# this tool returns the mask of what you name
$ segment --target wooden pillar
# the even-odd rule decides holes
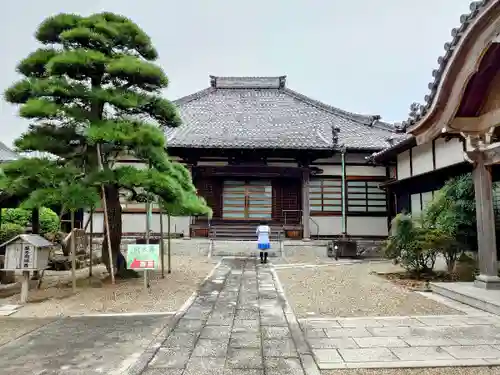
[[[31,220],[32,228],[32,233],[35,234],[40,234],[40,225],[39,210],[40,209],[36,208],[32,210]],[[33,272],[32,280],[39,280],[40,278],[40,273],[38,270],[34,271]]]
[[[492,180],[491,171],[489,167],[485,165],[485,157],[484,152],[474,152],[474,163],[473,176],[475,192],[478,244],[479,275],[476,277],[475,284],[476,286],[487,289],[500,289],[500,279],[498,276],[498,271],[496,245],[495,222],[492,194]]]
[[[190,172],[193,185],[195,184],[194,177],[195,177],[194,174],[193,168],[195,164],[194,162],[189,162],[185,164],[186,169]],[[183,235],[183,239],[186,240],[190,240],[191,238],[191,227],[192,217],[189,217],[187,232],[184,232]]]
[[[302,213],[303,235],[303,240],[307,241],[310,240],[310,203],[309,192],[310,172],[308,168],[303,171],[302,180]]]

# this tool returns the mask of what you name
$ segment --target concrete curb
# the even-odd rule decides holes
[[[283,309],[288,323],[292,338],[294,342],[301,361],[304,372],[307,375],[320,375],[319,369],[314,359],[312,351],[307,342],[293,311],[286,298],[283,287],[280,281],[276,271],[273,267],[269,269],[275,282],[277,291],[279,295],[285,303]]]
[[[146,370],[147,366],[158,352],[161,346],[171,332],[173,330],[197,297],[199,292],[199,287],[186,301],[170,320],[153,339],[146,349],[128,369],[122,372],[122,375],[141,375]],[[213,268],[201,283],[200,287],[214,274],[216,269],[222,264],[222,258]]]

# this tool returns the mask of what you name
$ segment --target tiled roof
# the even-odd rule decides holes
[[[410,148],[415,138],[413,135],[409,134],[402,133],[400,134],[395,134],[387,139],[387,143],[386,148],[370,155],[367,159],[374,162],[384,162],[388,158],[395,153],[403,152],[406,148]]]
[[[392,125],[380,121],[380,116],[371,116],[352,113],[319,102],[285,87],[286,77],[211,77],[211,87],[180,99],[174,102],[178,107],[183,123],[180,127],[166,130],[167,147],[208,148],[270,148],[293,149],[329,149],[342,146],[353,149],[379,150],[387,146],[386,140],[394,131]]]
[[[488,5],[497,0],[482,0],[480,1],[473,1],[470,5],[470,13],[462,15],[460,18],[460,26],[451,30],[452,40],[444,44],[445,54],[438,58],[438,68],[432,71],[433,80],[428,85],[430,92],[424,98],[424,104],[412,103],[410,107],[410,111],[408,120],[402,123],[404,130],[418,122],[427,113],[434,101],[444,73],[454,55],[457,46],[461,41],[469,27]]]
[[[17,160],[21,157],[9,148],[2,142],[0,142],[0,162],[5,162]]]
[[[24,158],[34,158],[45,159],[56,160],[60,158],[58,156],[48,152],[34,151],[30,151],[32,152],[20,152],[19,155]]]

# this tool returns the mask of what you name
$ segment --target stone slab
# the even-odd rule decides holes
[[[261,355],[262,351],[259,349],[249,348],[229,348],[227,356],[226,367],[233,369],[263,369],[263,360]]]
[[[236,332],[231,335],[229,345],[234,348],[261,348],[261,336],[259,333],[251,332]]]
[[[457,359],[500,359],[500,350],[492,346],[486,345],[477,345],[475,346],[454,346],[442,347],[443,349]]]
[[[331,329],[325,328],[325,330],[327,337],[333,338],[340,337],[371,337],[374,335],[370,332],[369,332],[367,328],[361,327],[357,327],[359,328],[333,328]],[[395,335],[390,335],[393,336]]]
[[[410,346],[415,347],[419,347],[442,346],[452,346],[460,344],[455,340],[445,337],[441,338],[437,338],[421,337],[414,336],[412,337],[407,337],[401,338]]]
[[[312,338],[308,339],[309,344],[313,350],[316,349],[327,349],[350,348],[357,348],[359,347],[353,338],[343,337],[337,338]]]
[[[225,357],[191,357],[187,364],[186,368],[182,375],[223,375],[224,373]]]
[[[489,290],[476,287],[473,282],[456,282],[452,283],[429,283],[433,292],[456,301],[493,314],[500,315],[500,290]]]
[[[160,348],[160,349],[155,356],[151,362],[149,367],[155,367],[171,369],[184,369],[189,359],[191,354],[191,350],[177,350],[170,348]]]
[[[299,359],[297,358],[270,357],[266,357],[264,360],[264,365],[267,373],[272,374],[280,373],[292,375],[303,375],[304,371],[301,363]]]
[[[408,347],[409,345],[399,337],[363,337],[359,338],[353,338],[353,340],[360,348],[383,347],[393,348],[404,347]]]
[[[335,363],[344,363],[344,361],[340,355],[337,349],[317,349],[315,350],[314,351],[314,355],[318,362]]]
[[[298,357],[298,353],[293,340],[291,339],[273,339],[269,340],[263,340],[263,352],[265,357]]]
[[[226,355],[228,346],[228,339],[224,340],[225,341],[210,339],[204,339],[200,338],[197,343],[192,354],[195,357],[223,357]]]
[[[206,325],[202,330],[200,336],[200,338],[205,338],[219,340],[228,340],[231,334],[231,326],[223,326],[225,325],[217,326],[219,325],[215,326]]]
[[[490,364],[489,360],[476,359],[466,360],[458,360],[440,360],[418,361],[393,361],[373,362],[329,363],[319,363],[319,367],[321,370],[340,369],[397,369],[420,368],[439,368],[462,367],[472,367],[485,366],[500,365],[500,361],[492,361]]]
[[[379,362],[396,361],[399,359],[387,348],[361,348],[357,349],[339,349],[339,352],[345,362]]]
[[[274,339],[285,338],[289,338],[292,336],[288,327],[276,327],[266,326],[261,328],[263,329],[261,330],[263,339]]]
[[[400,360],[405,361],[418,361],[441,360],[451,360],[456,359],[446,351],[440,347],[407,347],[405,348],[391,348],[391,350]]]

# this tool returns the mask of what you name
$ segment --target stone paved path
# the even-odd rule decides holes
[[[355,368],[449,367],[456,366],[483,366],[500,365],[500,316],[484,315],[443,315],[441,316],[341,318],[335,319],[305,319],[300,322],[320,369]]]
[[[197,374],[212,375],[239,374],[256,375],[270,374],[279,375],[319,374],[317,367],[304,349],[305,342],[298,324],[286,303],[280,290],[275,283],[272,270],[267,266],[257,265],[254,259],[223,259],[221,264],[202,286],[199,294],[163,343],[143,375],[193,375]],[[312,370],[308,372],[304,372],[304,367]]]

